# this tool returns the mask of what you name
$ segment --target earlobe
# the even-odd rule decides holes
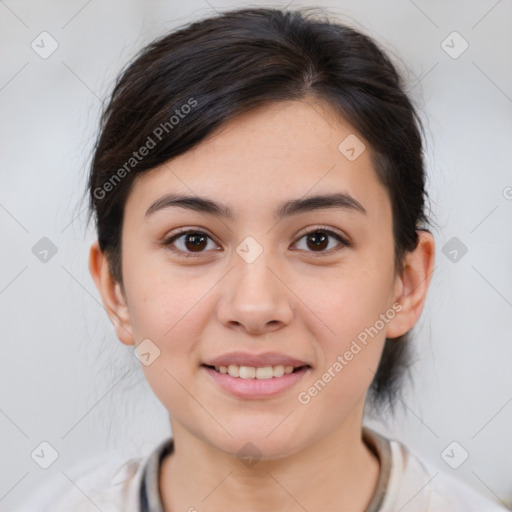
[[[413,328],[420,316],[424,306],[434,267],[435,255],[435,242],[431,233],[423,230],[418,230],[419,241],[415,250],[406,254],[404,265],[404,270],[401,276],[397,276],[397,283],[394,303],[398,303],[402,306],[400,311],[388,325],[386,332],[386,337],[395,338],[403,335]]]
[[[114,326],[117,336],[121,342],[127,345],[133,345],[135,344],[132,332],[128,307],[120,285],[113,277],[111,273],[107,258],[100,248],[97,240],[91,245],[89,257],[89,269],[92,277],[100,294],[107,313]]]

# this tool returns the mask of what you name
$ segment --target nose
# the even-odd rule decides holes
[[[230,328],[236,328],[252,335],[269,333],[277,330],[290,323],[293,316],[294,302],[295,297],[286,284],[286,278],[275,263],[263,252],[254,262],[248,263],[240,257],[235,263],[235,267],[221,283],[222,287],[217,308],[217,314],[219,321]]]

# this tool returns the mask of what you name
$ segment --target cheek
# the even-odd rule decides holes
[[[193,404],[190,399],[189,390],[199,363],[197,350],[208,316],[204,312],[205,303],[199,300],[204,293],[196,292],[189,286],[176,288],[176,283],[171,287],[169,283],[162,281],[152,281],[148,278],[140,300],[135,300],[130,314],[136,339],[141,340],[149,339],[154,343],[157,356],[148,366],[141,364],[146,380],[156,396],[168,411],[189,411]]]
[[[351,265],[328,272],[320,279],[298,279],[302,284],[297,294],[304,299],[304,303],[321,319],[328,331],[337,339],[355,336],[366,327],[374,324],[387,309],[392,283],[392,276],[390,271],[386,269],[386,265],[370,261],[367,265],[362,262],[356,265]]]
[[[391,267],[383,262],[378,262],[374,257],[353,266],[344,268],[315,283],[314,289],[304,287],[298,294],[302,297],[307,297],[306,305],[314,314],[310,328],[315,331],[315,336],[321,347],[320,361],[321,371],[328,371],[335,374],[337,382],[344,381],[339,393],[344,394],[354,392],[356,388],[369,384],[377,367],[385,340],[386,327],[395,314],[394,310],[390,310],[388,301],[392,280]],[[333,392],[337,386],[331,386]],[[326,381],[330,378],[327,374]],[[339,355],[342,360],[340,364]]]
[[[310,414],[322,414],[326,407],[332,407],[335,403],[337,413],[333,415],[333,422],[347,414],[361,399],[369,387],[377,370],[385,340],[386,324],[381,315],[386,314],[387,287],[378,288],[369,274],[362,280],[359,275],[330,281],[323,289],[323,293],[316,292],[308,297],[308,304],[321,321],[313,320],[310,326],[318,343],[319,352],[318,357],[319,364],[308,386],[302,389],[303,395],[298,399],[301,404],[311,404]]]
[[[127,276],[126,288],[129,299],[130,320],[137,340],[148,338],[153,338],[164,344],[174,337],[181,330],[190,328],[191,319],[196,316],[196,308],[207,291],[214,283],[205,275],[198,276],[191,273],[160,260],[151,261],[147,256],[138,258],[136,253],[132,253],[124,262]]]

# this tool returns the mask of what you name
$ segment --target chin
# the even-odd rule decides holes
[[[251,426],[246,428],[239,425],[236,429],[232,427],[227,429],[233,437],[225,435],[215,441],[211,440],[212,444],[222,451],[232,456],[245,460],[253,461],[258,460],[275,460],[287,457],[296,453],[304,447],[303,443],[296,433],[278,426],[281,420],[274,422],[272,428],[268,428],[267,423],[263,426],[259,427],[253,422]]]

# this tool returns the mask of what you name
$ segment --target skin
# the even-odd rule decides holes
[[[163,462],[160,483],[165,510],[229,511],[243,509],[247,511],[364,510],[375,490],[380,463],[360,438],[364,404],[386,337],[395,338],[411,330],[422,312],[434,264],[434,241],[431,234],[420,230],[417,250],[407,253],[403,274],[395,274],[391,205],[387,190],[380,183],[370,161],[370,145],[343,119],[335,118],[323,103],[311,99],[268,105],[236,117],[192,150],[138,177],[126,203],[122,235],[123,290],[112,278],[107,261],[96,242],[91,246],[89,268],[120,341],[131,346],[149,337],[161,352],[150,366],[141,365],[149,384],[169,413],[176,451]],[[270,399],[240,399],[221,390],[200,365],[207,360],[233,350],[253,352],[278,351],[308,362],[313,368],[293,387]],[[306,405],[297,401],[299,392],[309,389],[362,332],[395,304],[403,307],[339,373]],[[272,212],[285,200],[338,191],[349,193],[363,205],[367,213],[335,208],[304,212],[275,222]],[[233,221],[176,207],[156,212],[145,219],[145,212],[154,201],[169,192],[207,196],[232,208],[238,217]],[[182,227],[204,231],[210,237],[197,253],[185,236],[175,241],[174,246],[199,256],[187,258],[160,244]],[[345,247],[335,238],[329,238],[329,244],[316,248],[301,230],[325,225],[353,243]],[[354,132],[367,148],[355,161],[350,161],[337,149],[341,141]],[[262,254],[249,265],[235,250],[250,235],[264,248]],[[254,443],[262,457],[249,468],[236,455],[247,442]]]

